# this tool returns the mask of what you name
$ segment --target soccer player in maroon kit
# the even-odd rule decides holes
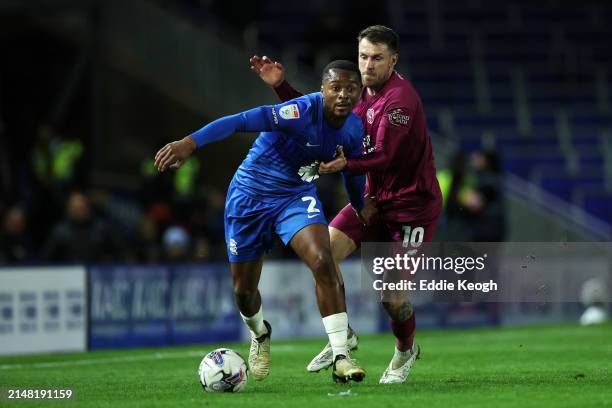
[[[362,242],[405,242],[417,247],[423,242],[431,241],[442,209],[442,197],[436,175],[433,153],[422,103],[411,83],[394,70],[398,57],[398,35],[388,27],[377,25],[362,30],[358,36],[358,61],[364,87],[359,100],[352,111],[362,119],[366,132],[363,157],[348,160],[342,155],[330,162],[321,164],[318,171],[323,174],[340,171],[346,168],[351,172],[367,174],[366,205],[359,215],[348,205],[342,209],[329,225],[333,259],[338,263],[359,247]],[[390,318],[390,325],[396,340],[395,354],[379,382],[385,384],[404,382],[420,352],[419,346],[413,342],[416,328],[414,310],[405,296],[393,296],[382,303]],[[302,95],[286,82],[282,65],[265,57],[253,56],[250,68],[275,90],[280,99],[284,101]],[[308,371],[318,371],[333,364],[329,344],[307,367]],[[349,348],[356,349],[357,339],[352,330],[347,340]]]

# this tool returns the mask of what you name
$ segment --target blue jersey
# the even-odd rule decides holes
[[[363,130],[362,122],[354,113],[350,114],[341,128],[335,129],[323,118],[323,99],[321,93],[314,93],[277,105],[263,107],[263,113],[266,117],[270,130],[261,132],[249,152],[246,158],[236,172],[235,181],[259,198],[293,194],[312,188],[311,184],[318,176],[318,166],[321,161],[326,162],[333,159],[339,146],[343,146],[345,157],[356,157],[362,154]]]
[[[352,158],[361,155],[363,143],[363,126],[361,120],[351,112],[340,129],[334,129],[323,117],[323,99],[321,93],[312,93],[278,105],[264,106],[216,120],[192,135],[198,146],[222,139],[237,131],[261,131],[259,135],[229,186],[225,210],[225,231],[228,255],[231,262],[243,262],[255,260],[272,247],[274,232],[278,235],[285,244],[289,243],[294,235],[303,228],[314,223],[327,223],[312,182],[317,178],[319,162],[332,160],[336,155],[338,147],[342,145],[345,156]],[[358,210],[362,209],[365,177],[343,173],[346,188],[353,206]]]

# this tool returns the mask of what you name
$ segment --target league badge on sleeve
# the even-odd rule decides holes
[[[388,113],[388,119],[391,124],[397,126],[408,126],[408,122],[410,118],[401,107],[393,110]]]
[[[297,104],[292,104],[284,106],[283,106],[279,111],[280,116],[284,119],[288,120],[293,119],[297,119],[301,116],[300,115],[299,109]]]

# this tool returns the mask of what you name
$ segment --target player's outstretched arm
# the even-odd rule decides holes
[[[266,56],[260,57],[256,55],[250,58],[250,69],[262,79],[268,86],[276,87],[280,86],[285,79],[285,69],[279,62],[273,61]]]
[[[192,154],[195,149],[210,143],[222,140],[239,131],[252,132],[279,130],[297,130],[304,126],[305,122],[291,118],[287,119],[276,113],[280,105],[275,106],[263,106],[236,114],[223,117],[208,124],[199,130],[180,140],[168,144],[158,151],[155,157],[155,165],[159,171],[164,171],[169,168],[179,168],[187,157]],[[296,101],[294,109],[299,110],[301,105],[303,113],[308,110],[301,103]]]
[[[266,56],[261,57],[255,55],[250,58],[250,69],[262,79],[267,84],[273,87],[273,88],[280,100],[284,102],[301,96],[304,94],[294,89],[285,79],[285,70],[282,64],[272,60]]]
[[[169,143],[160,149],[155,156],[155,167],[162,172],[169,168],[178,169],[197,147],[195,141],[190,135],[180,140]]]
[[[376,144],[374,152],[358,157],[350,157],[346,163],[346,170],[353,173],[363,173],[371,171],[382,171],[397,160],[401,160],[400,158],[403,153],[402,144],[410,134],[413,122],[414,113],[417,107],[413,106],[403,106],[398,108],[392,107],[387,108],[377,132],[376,137]]]

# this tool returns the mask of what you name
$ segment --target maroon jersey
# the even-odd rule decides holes
[[[442,196],[437,179],[431,141],[428,134],[426,119],[420,98],[409,81],[395,71],[382,88],[373,96],[368,95],[365,87],[353,111],[362,119],[366,133],[364,140],[364,156],[347,160],[347,171],[367,174],[366,192],[375,197],[382,219],[403,222],[417,221],[425,223],[437,220],[440,214],[442,205]],[[285,82],[275,89],[280,99],[287,100],[301,95]]]

